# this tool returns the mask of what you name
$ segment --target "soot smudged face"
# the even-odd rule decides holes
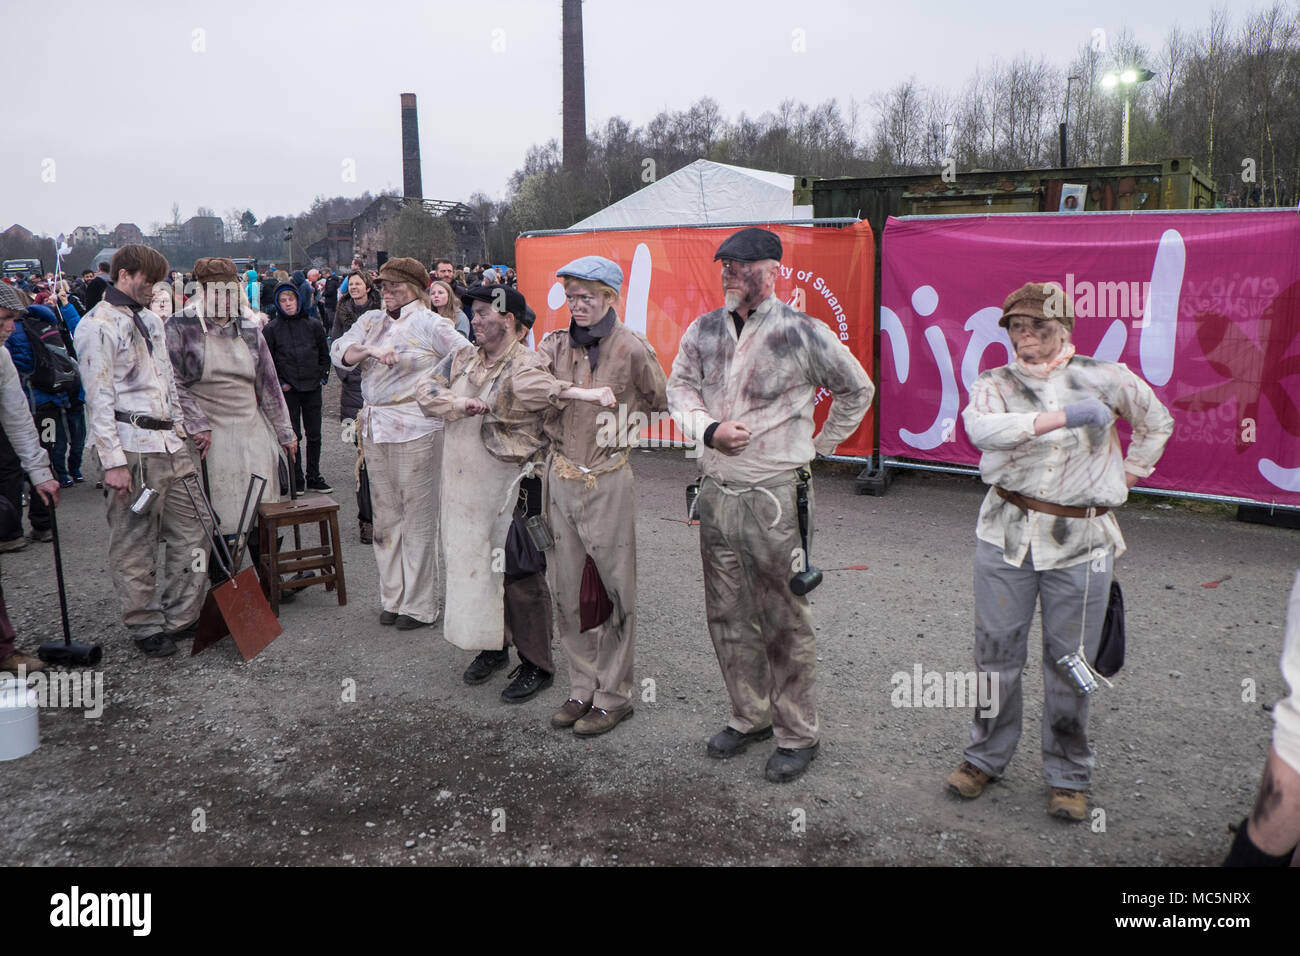
[[[721,259],[721,280],[726,306],[729,311],[734,311],[743,306],[753,308],[761,301],[766,271],[763,267],[763,262],[744,262],[728,259]]]

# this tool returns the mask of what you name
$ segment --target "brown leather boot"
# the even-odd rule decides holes
[[[1085,792],[1061,788],[1052,788],[1048,808],[1049,815],[1075,822],[1084,821],[1087,815],[1087,802]]]
[[[10,674],[16,674],[19,668],[23,667],[29,673],[44,670],[45,664],[38,658],[16,651],[0,661],[0,670]]]
[[[551,718],[551,725],[557,729],[567,729],[571,727],[591,710],[591,703],[574,698],[569,698],[565,703]]]
[[[610,731],[622,721],[632,715],[634,709],[630,702],[619,707],[608,710],[594,707],[573,725],[573,731],[578,736],[596,736]]]
[[[947,779],[947,790],[966,799],[974,799],[980,795],[984,787],[992,778],[986,773],[968,761],[963,760],[959,767],[951,773]]]

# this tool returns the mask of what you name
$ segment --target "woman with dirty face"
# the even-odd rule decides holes
[[[1147,384],[1121,364],[1077,355],[1070,338],[1074,323],[1073,304],[1055,283],[1029,283],[1007,296],[1000,325],[1008,331],[1016,361],[981,374],[972,385],[963,421],[968,437],[982,451],[981,476],[991,486],[979,513],[975,562],[975,658],[978,674],[995,677],[999,706],[976,711],[963,761],[947,780],[949,791],[970,800],[980,795],[986,783],[1005,772],[1019,741],[1023,705],[1020,684],[1035,605],[1041,598],[1044,657],[1043,774],[1049,789],[1048,813],[1070,821],[1084,821],[1095,754],[1087,733],[1090,693],[1097,687],[1096,660],[1111,590],[1113,563],[1126,549],[1114,513],[1134,484],[1152,473],[1173,430],[1173,419]],[[1126,456],[1114,423],[1118,414],[1134,426]]]
[[[546,553],[526,545],[521,536],[523,522],[542,511],[541,467],[545,459],[544,414],[569,401],[615,401],[611,388],[581,389],[557,379],[548,372],[545,359],[523,345],[535,317],[521,292],[503,286],[481,285],[465,292],[472,309],[477,346],[466,345],[446,358],[421,384],[418,401],[425,414],[439,416],[446,422],[442,490],[442,519],[445,561],[458,572],[448,576],[444,637],[458,648],[479,651],[462,676],[467,685],[482,684],[509,661],[509,646],[513,644],[520,660],[500,698],[507,703],[520,703],[533,697],[552,683],[552,598],[546,582]]]

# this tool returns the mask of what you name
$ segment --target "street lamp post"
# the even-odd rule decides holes
[[[1082,79],[1076,75],[1067,77],[1067,93],[1065,107],[1065,116],[1060,128],[1060,165],[1064,167],[1068,166],[1068,127],[1070,96],[1072,83]]]
[[[1130,102],[1132,86],[1151,80],[1156,74],[1146,69],[1128,69],[1118,73],[1107,73],[1102,79],[1102,85],[1107,88],[1113,88],[1121,84],[1124,89],[1124,105],[1120,165],[1127,165],[1129,161]]]

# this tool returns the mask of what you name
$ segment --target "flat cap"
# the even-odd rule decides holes
[[[232,259],[217,257],[203,257],[196,261],[193,268],[194,279],[201,283],[222,281],[227,282],[233,282],[238,281],[238,273]]]
[[[1017,315],[1033,318],[1055,319],[1072,332],[1074,323],[1074,311],[1073,304],[1060,285],[1054,282],[1030,282],[1015,290],[1005,299],[999,325],[1005,328],[1009,325],[1010,318]]]
[[[600,256],[585,256],[574,260],[557,271],[556,277],[570,277],[585,280],[601,282],[619,292],[624,278],[623,270],[613,261]]]
[[[780,238],[770,231],[755,227],[749,227],[732,234],[717,249],[713,260],[726,259],[747,262],[769,259],[780,261],[784,252]]]
[[[400,281],[408,283],[422,291],[428,288],[429,282],[429,273],[419,260],[407,257],[389,258],[379,270],[379,280],[384,281]]]
[[[22,301],[16,289],[7,282],[0,282],[0,308],[7,309],[17,312],[21,312],[24,308]]]
[[[514,288],[497,284],[481,284],[468,290],[461,296],[462,300],[486,301],[503,314],[512,314],[519,322],[527,327],[531,327],[536,315],[527,305],[525,296]]]

